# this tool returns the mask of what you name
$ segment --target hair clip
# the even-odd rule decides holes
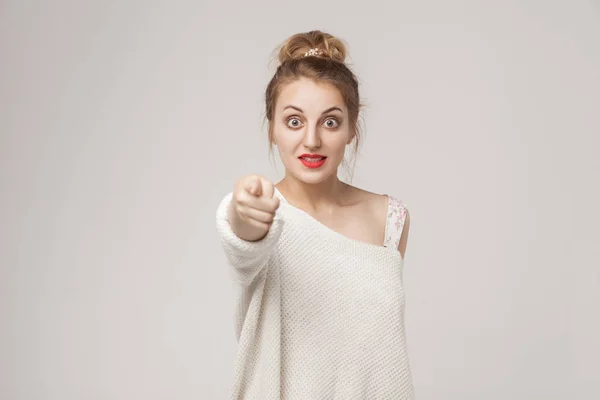
[[[309,56],[313,56],[322,55],[323,53],[323,51],[321,49],[317,48],[311,48],[313,49],[309,49],[304,55],[304,57]]]

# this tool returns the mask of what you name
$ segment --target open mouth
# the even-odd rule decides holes
[[[327,157],[320,157],[316,158],[308,157],[299,157],[302,159],[308,162],[318,162],[325,159]]]
[[[322,166],[325,162],[327,158],[328,157],[322,156],[317,157],[313,156],[309,157],[310,156],[302,156],[298,158],[306,167],[311,168],[317,168]]]

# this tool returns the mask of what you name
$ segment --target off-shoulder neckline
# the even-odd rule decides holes
[[[324,232],[330,236],[354,245],[358,247],[362,247],[369,250],[386,254],[390,254],[393,258],[395,258],[401,263],[405,260],[398,249],[393,248],[367,242],[351,238],[331,228],[314,217],[304,210],[291,204],[275,186],[274,188],[275,192],[286,205],[291,209],[304,216],[316,226],[320,228]],[[384,194],[388,199],[388,208],[390,204],[390,195]]]

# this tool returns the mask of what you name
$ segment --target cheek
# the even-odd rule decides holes
[[[330,151],[334,152],[339,155],[343,156],[347,146],[348,136],[343,132],[339,132],[335,134],[337,135],[331,137],[327,144]]]
[[[291,129],[282,122],[276,122],[273,127],[273,136],[281,152],[285,152],[290,150],[295,151],[298,146],[302,144],[303,137],[301,131]]]
[[[281,153],[285,153],[293,149],[297,145],[296,141],[293,136],[284,132],[278,131],[274,132],[273,136]]]
[[[287,158],[294,157],[298,150],[298,147],[302,144],[301,140],[301,136],[297,135],[293,135],[293,132],[287,132],[281,130],[277,131],[274,131],[273,136],[276,142],[276,146],[281,158]]]

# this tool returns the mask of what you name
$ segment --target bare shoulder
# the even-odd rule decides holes
[[[367,190],[348,185],[347,191],[348,196],[346,196],[348,203],[356,210],[363,222],[368,220],[371,232],[372,241],[378,243],[382,241],[375,238],[383,238],[386,224],[389,199],[387,195],[374,193]]]
[[[356,199],[353,201],[362,203],[363,205],[362,209],[371,216],[373,223],[377,226],[383,227],[385,229],[389,199],[388,195],[375,193],[356,187],[350,187],[349,192],[354,194],[348,197]],[[403,228],[399,242],[398,249],[403,259],[404,258],[406,251],[410,227],[410,215],[406,206],[403,202],[403,211],[405,214]]]

